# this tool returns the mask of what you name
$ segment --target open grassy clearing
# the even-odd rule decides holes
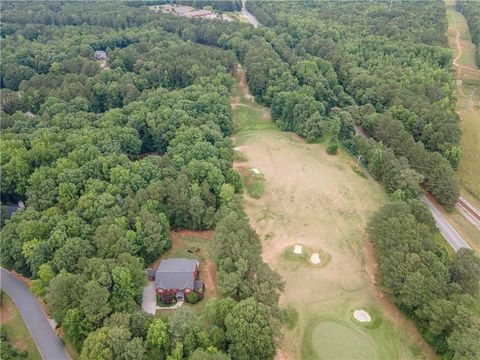
[[[28,351],[28,360],[40,360],[41,356],[21,316],[12,299],[6,294],[3,295],[2,305],[0,309],[0,314],[1,324],[6,330],[12,346],[22,351]]]
[[[289,315],[280,349],[294,359],[368,359],[410,359],[435,357],[411,323],[386,301],[376,287],[374,278],[375,266],[373,256],[365,256],[368,243],[364,229],[369,215],[387,201],[387,196],[381,186],[369,178],[362,177],[353,170],[354,160],[342,151],[333,157],[326,154],[326,144],[308,144],[294,134],[278,131],[273,125],[267,129],[256,124],[265,122],[262,118],[253,118],[258,112],[251,111],[252,118],[237,122],[237,133],[234,137],[235,144],[248,161],[241,166],[259,169],[266,180],[265,193],[260,199],[244,196],[245,208],[253,226],[262,238],[264,260],[279,272],[286,282],[285,291],[281,298],[281,307],[288,309]],[[369,309],[379,323],[376,328],[368,328],[352,319],[353,309]],[[309,266],[309,254],[314,251],[320,253],[320,259],[325,260],[325,266]],[[302,244],[306,254],[292,258],[294,244]],[[238,105],[246,99],[234,99],[232,103],[234,119],[238,119]],[[237,94],[242,92],[237,87]]]
[[[209,299],[219,296],[215,285],[216,269],[215,260],[216,252],[213,239],[214,234],[213,231],[193,231],[185,230],[175,231],[171,231],[172,247],[161,258],[148,266],[156,269],[162,259],[171,258],[180,258],[197,259],[200,264],[200,271],[199,278],[204,281],[205,289],[204,298],[196,304],[188,304],[186,303],[182,306],[190,306],[199,313],[202,311]],[[174,312],[171,310],[157,310],[157,316],[163,318],[167,318]]]
[[[449,39],[449,43],[454,52],[455,59],[460,54],[458,58],[457,77],[457,111],[462,121],[462,133],[461,145],[463,149],[463,158],[460,164],[458,173],[464,189],[463,193],[468,192],[480,202],[480,166],[478,166],[478,160],[480,151],[480,73],[475,63],[475,48],[470,36],[465,18],[455,10],[455,5],[453,1],[447,1],[447,15],[449,23],[448,35]],[[459,43],[457,46],[457,32]]]

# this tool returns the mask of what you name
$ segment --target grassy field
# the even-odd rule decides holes
[[[480,167],[478,163],[480,149],[480,71],[473,71],[477,68],[475,62],[475,48],[471,38],[465,18],[455,10],[454,1],[450,0],[447,3],[447,15],[449,23],[448,34],[450,47],[454,50],[454,57],[459,56],[457,62],[457,112],[462,122],[462,135],[461,144],[463,151],[463,157],[458,170],[458,175],[462,185],[461,194],[476,207],[480,209]],[[480,253],[480,231],[465,218],[456,208],[453,212],[445,215],[449,221],[466,241]]]
[[[265,194],[257,200],[246,194],[244,198],[245,209],[254,227],[262,239],[264,260],[280,273],[287,285],[280,301],[281,305],[290,315],[280,347],[292,359],[376,359],[402,359],[435,358],[431,350],[422,339],[411,322],[405,319],[394,306],[386,301],[375,285],[375,262],[364,229],[369,215],[385,203],[388,198],[381,186],[368,177],[361,176],[353,170],[354,160],[342,150],[337,156],[328,156],[325,144],[308,144],[294,134],[279,131],[271,124],[267,129],[265,115],[259,116],[258,105],[252,105],[251,118],[243,118],[245,111],[239,112],[240,107],[234,104],[243,103],[249,105],[250,99],[233,99],[232,103],[237,129],[234,139],[236,149],[242,152],[243,166],[260,170],[265,180]],[[380,321],[378,326],[370,329],[352,320],[352,310],[361,309],[370,309]],[[319,252],[323,266],[312,266],[309,262],[310,252]],[[298,257],[292,253],[295,243],[304,246],[305,254]],[[241,82],[235,95],[242,97],[245,91]]]
[[[463,158],[460,164],[458,174],[463,186],[462,196],[467,192],[478,201],[480,201],[480,166],[478,166],[478,157],[480,153],[480,72],[475,64],[475,48],[470,36],[465,18],[458,12],[455,9],[453,1],[447,1],[447,14],[449,25],[448,33],[449,43],[454,52],[456,58],[459,54],[457,72],[457,110],[462,122],[462,133],[461,145],[463,149]],[[459,40],[460,52],[456,41],[458,31],[459,36]]]
[[[1,308],[1,323],[5,328],[12,345],[12,346],[24,351],[28,352],[27,360],[40,360],[41,356],[19,312],[11,298],[8,295],[4,294],[2,307]]]

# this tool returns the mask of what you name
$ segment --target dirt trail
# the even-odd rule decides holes
[[[480,70],[475,68],[470,67],[461,65],[458,62],[463,53],[463,49],[462,45],[460,41],[460,33],[453,25],[449,28],[455,32],[456,40],[455,38],[456,43],[456,47],[458,51],[458,53],[454,60],[453,59],[453,63],[457,68],[458,72],[457,73],[457,79],[461,79],[461,69],[466,69],[477,73],[480,74]]]

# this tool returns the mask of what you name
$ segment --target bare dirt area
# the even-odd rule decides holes
[[[251,102],[255,101],[254,100],[254,98],[250,93],[247,82],[245,72],[245,70],[239,67],[236,71],[236,75],[239,79],[239,84],[242,94],[243,98]]]
[[[217,296],[216,283],[216,267],[215,263],[211,260],[208,260],[206,263],[201,275],[205,283],[206,294],[206,297],[210,298],[215,297]]]

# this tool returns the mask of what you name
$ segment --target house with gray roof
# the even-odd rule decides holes
[[[149,278],[155,281],[155,291],[159,294],[175,294],[178,300],[183,300],[187,294],[193,291],[201,291],[203,288],[203,282],[198,279],[198,273],[199,263],[197,260],[181,258],[171,258],[162,260],[158,268],[155,272],[154,279],[153,278],[153,273],[150,268],[147,271]]]
[[[94,60],[105,60],[107,59],[107,55],[105,51],[97,50],[96,52],[95,50],[94,56]]]

